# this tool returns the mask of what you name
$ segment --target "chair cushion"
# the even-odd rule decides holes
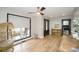
[[[3,40],[5,41],[0,42],[0,49],[2,47],[6,47],[12,45],[13,42],[10,40],[11,41],[7,40]]]

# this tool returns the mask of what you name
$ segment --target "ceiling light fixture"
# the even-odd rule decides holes
[[[40,15],[40,12],[35,13],[38,15]]]

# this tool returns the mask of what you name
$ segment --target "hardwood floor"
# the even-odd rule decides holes
[[[72,48],[74,48],[78,46],[78,41],[72,38],[73,37],[65,36],[66,35],[62,36],[57,35],[59,36],[53,36],[49,35],[49,36],[44,37],[46,38],[40,39],[32,39],[25,42],[17,45],[15,46],[14,47],[14,52],[57,52],[61,51],[68,52],[72,51]]]

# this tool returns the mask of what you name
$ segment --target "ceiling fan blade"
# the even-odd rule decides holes
[[[42,15],[44,15],[44,13],[39,13]]]
[[[47,8],[43,7],[39,10],[42,11],[46,9]]]

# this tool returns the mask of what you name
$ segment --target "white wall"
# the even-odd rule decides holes
[[[38,37],[39,38],[43,38],[44,37],[43,32],[43,22],[44,24],[43,19],[41,15],[34,15],[32,18],[33,22],[32,20],[32,36],[34,37],[36,34]]]
[[[43,19],[41,15],[36,15],[32,16],[31,14],[30,18],[31,16],[31,28],[32,26],[31,31],[32,37],[34,37],[34,33],[36,33],[37,34],[39,38],[43,38]],[[29,15],[27,15],[24,11],[23,13],[20,9],[20,11],[13,8],[6,8],[8,7],[4,8],[5,7],[1,8],[0,9],[0,23],[5,22],[7,22],[7,13],[9,13],[23,16],[29,17]],[[26,22],[26,21],[25,20],[25,22]],[[22,24],[23,24],[23,23],[22,22]]]

